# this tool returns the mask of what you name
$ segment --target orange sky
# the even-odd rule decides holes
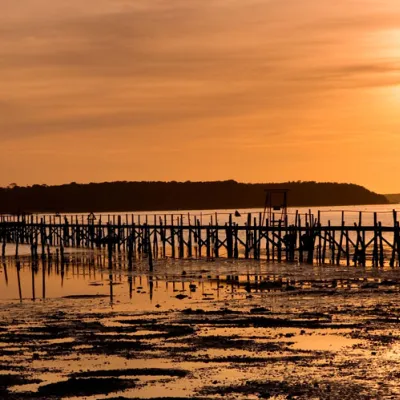
[[[400,192],[400,0],[161,0],[0,0],[0,185],[17,184],[80,182],[115,180],[209,180],[232,179],[251,182],[298,180],[356,182],[378,192]]]

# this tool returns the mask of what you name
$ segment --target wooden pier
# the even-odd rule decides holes
[[[373,213],[373,223],[363,224],[363,213],[359,211],[357,221],[346,225],[345,212],[342,212],[340,223],[321,223],[321,215],[296,213],[284,219],[266,219],[262,213],[250,213],[240,219],[246,222],[235,222],[236,213],[225,214],[221,223],[221,213],[209,214],[207,218],[203,216],[187,214],[143,215],[119,215],[99,216],[93,215],[4,215],[0,216],[0,226],[1,254],[5,256],[8,244],[13,244],[13,252],[18,258],[21,245],[29,246],[32,257],[57,257],[63,261],[66,249],[78,248],[106,251],[110,259],[123,252],[131,265],[139,257],[148,257],[150,269],[153,269],[153,260],[166,257],[199,259],[204,258],[208,260],[217,258],[265,260],[271,262],[289,262],[364,266],[369,265],[380,267],[387,265],[394,267],[400,264],[400,232],[397,212],[393,210],[390,224],[383,225],[379,220],[379,213]]]

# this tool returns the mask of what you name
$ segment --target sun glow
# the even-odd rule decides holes
[[[375,83],[382,88],[383,101],[381,105],[393,110],[394,106],[397,115],[400,98],[400,29],[381,29],[368,36],[367,42],[368,50],[365,54],[371,62],[371,71],[377,78]]]
[[[399,102],[400,102],[400,81],[399,84],[395,85],[391,85],[389,88],[390,97],[392,101]]]
[[[375,33],[376,36],[373,56],[376,58],[382,59],[382,61],[392,62],[396,64],[400,63],[400,29],[383,29]],[[394,64],[393,67],[397,67]]]

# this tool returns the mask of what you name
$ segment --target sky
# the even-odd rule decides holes
[[[273,182],[307,180],[357,183],[380,193],[400,193],[400,0],[52,0],[0,0],[0,186],[16,183],[20,185],[123,180],[235,180],[245,182]]]

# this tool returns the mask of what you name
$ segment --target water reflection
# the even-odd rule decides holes
[[[3,261],[2,266],[3,264],[3,268],[5,280],[6,285],[8,285],[8,281],[7,266],[5,261]]]
[[[209,302],[223,300],[249,298],[254,295],[272,295],[280,292],[316,290],[324,291],[364,289],[372,289],[392,287],[398,291],[398,279],[396,271],[389,268],[383,269],[328,266],[314,266],[298,264],[277,264],[247,260],[218,260],[210,263],[203,260],[177,260],[163,259],[154,261],[154,271],[150,272],[147,259],[140,259],[131,264],[123,257],[111,261],[103,253],[89,252],[69,253],[62,262],[56,257],[33,259],[28,256],[21,256],[17,259],[10,257],[3,258],[1,265],[0,300],[21,302],[70,298],[77,299],[108,298],[108,304],[113,307],[118,304],[128,304],[132,308],[141,309],[155,306],[168,308],[181,307],[190,302]]]
[[[20,270],[20,264],[18,260],[17,262],[16,268],[17,272],[18,286],[18,288],[20,301],[22,302],[22,291],[21,287]]]

